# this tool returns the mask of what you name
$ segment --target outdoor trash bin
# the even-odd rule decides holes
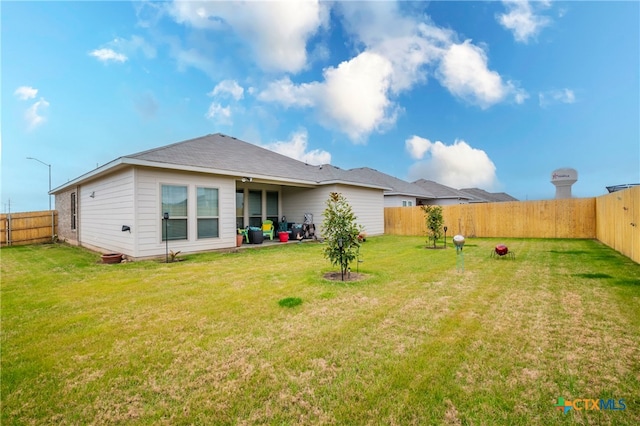
[[[262,244],[264,239],[263,232],[261,228],[250,228],[248,232],[249,238],[249,242],[252,244]]]

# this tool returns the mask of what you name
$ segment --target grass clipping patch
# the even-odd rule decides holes
[[[302,299],[294,297],[290,297],[282,299],[277,303],[282,307],[292,308],[301,304],[302,304]]]

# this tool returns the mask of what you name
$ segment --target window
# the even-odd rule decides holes
[[[169,240],[183,240],[187,239],[187,186],[182,186],[162,185],[162,214],[167,213],[170,215],[168,221],[162,220],[162,241]]]
[[[404,207],[411,206],[414,204],[412,203],[414,202],[410,201],[403,200],[402,202],[402,206]]]
[[[262,191],[249,191],[248,203],[249,209],[249,226],[260,227],[262,224]]]
[[[236,227],[240,229],[244,227],[244,190],[236,190]]]
[[[77,225],[76,222],[76,193],[72,191],[71,196],[71,210],[70,208],[71,216],[71,230],[76,230]]]
[[[218,200],[218,189],[197,187],[197,239],[208,238],[215,238],[219,236]]]
[[[279,220],[278,209],[278,192],[268,191],[270,192],[266,192],[266,218],[273,221],[274,224],[277,224]]]

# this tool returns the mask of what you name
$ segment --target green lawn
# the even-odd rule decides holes
[[[183,256],[184,261],[170,264],[148,261],[114,265],[100,265],[98,254],[62,245],[13,247],[1,249],[1,374],[2,424],[333,424],[428,425],[433,424],[516,425],[587,424],[640,425],[640,265],[591,240],[466,239],[464,271],[456,271],[456,249],[425,250],[425,237],[368,237],[361,250],[363,261],[358,267],[365,280],[345,283],[325,280],[323,274],[337,270],[322,256],[322,243],[291,244],[232,253],[212,253]],[[585,399],[624,400],[625,410],[571,410],[565,414],[553,407],[560,396],[567,400]],[[489,257],[494,246],[503,241],[516,253],[516,260]]]

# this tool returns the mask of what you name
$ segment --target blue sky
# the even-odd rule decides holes
[[[330,163],[341,168],[370,167],[405,180],[429,179],[456,188],[478,187],[489,191],[506,192],[521,200],[551,199],[555,194],[550,175],[556,168],[573,167],[580,174],[572,195],[589,198],[606,193],[606,186],[640,182],[640,2],[388,2],[147,2],[1,2],[2,208],[17,211],[48,209],[48,169],[30,156],[52,166],[52,188],[121,156],[211,133],[222,132],[313,164]]]

